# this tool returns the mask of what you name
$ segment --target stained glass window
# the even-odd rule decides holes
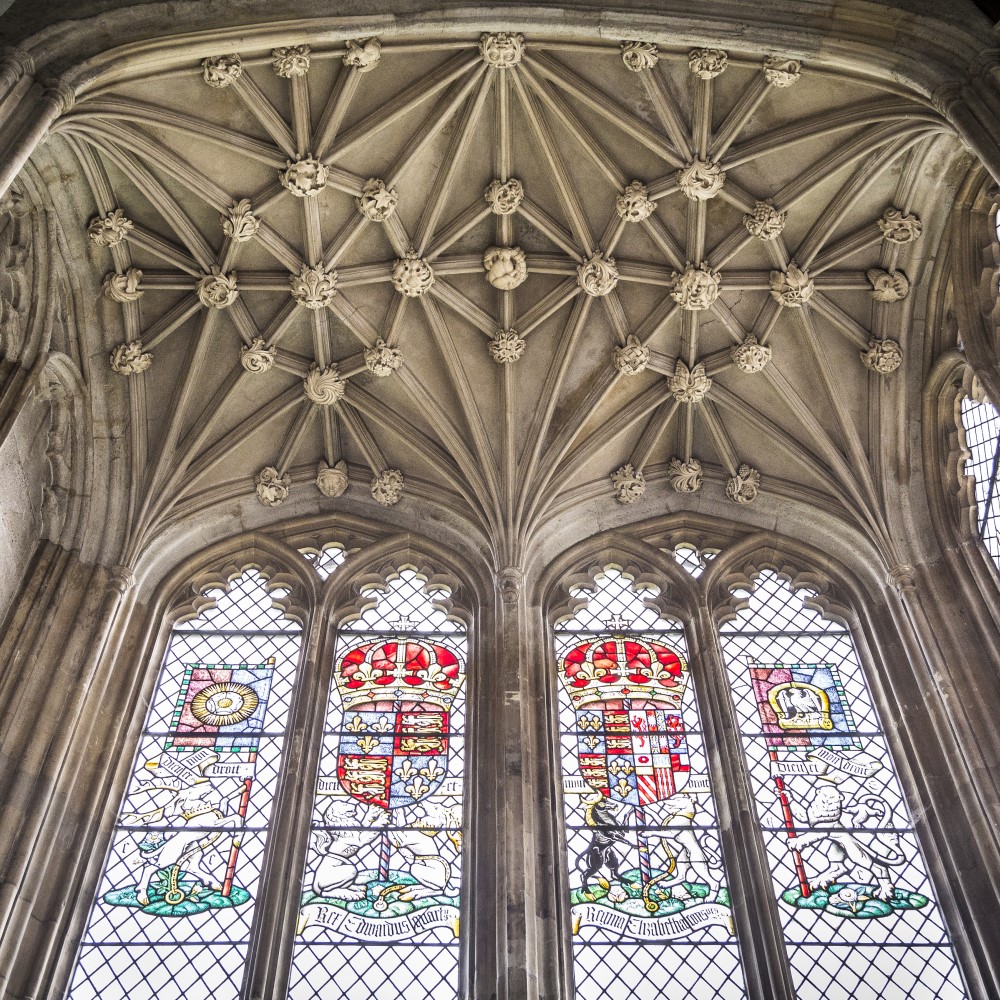
[[[369,1000],[373,997],[446,1000],[457,996],[464,759],[466,634],[463,626],[446,615],[418,573],[404,569],[381,590],[368,591],[372,603],[360,617],[341,628],[335,650],[334,675],[324,736],[289,991],[291,1000]]]
[[[284,742],[284,734],[300,644],[300,627],[275,608],[264,578],[248,571],[215,597],[216,607],[173,629],[121,808],[99,890],[86,928],[69,995],[72,999],[137,997],[176,1000],[196,996],[238,1000],[246,962],[252,916]]]
[[[874,998],[958,998],[966,996],[940,911],[936,904],[887,745],[849,630],[805,606],[806,591],[795,592],[772,572],[760,574],[746,608],[721,628],[721,638],[789,957],[798,997],[814,1000],[870,1000]]]
[[[996,565],[1000,568],[1000,414],[987,400],[979,401],[966,397],[960,405],[967,446],[971,454],[965,465],[965,474],[975,478],[975,494],[977,505],[977,526],[979,536]]]
[[[580,1000],[659,1000],[663,995],[737,999],[745,995],[704,745],[682,628],[645,604],[643,591],[621,572],[610,568],[599,577],[595,591],[576,594],[587,604],[556,627],[556,651],[559,674],[562,775],[570,879],[576,997]]]

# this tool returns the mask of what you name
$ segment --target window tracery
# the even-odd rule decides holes
[[[346,558],[348,553],[341,543],[328,543],[319,548],[311,547],[306,547],[299,550],[312,565],[322,580],[327,580]]]
[[[556,626],[562,776],[571,894],[576,995],[580,1000],[635,997],[639,1000],[661,996],[663,984],[721,998],[740,998],[745,994],[702,732],[681,624],[662,617],[650,600],[657,588],[643,587],[611,566],[598,576],[593,591],[575,594],[587,603]]]
[[[275,606],[275,591],[258,571],[248,570],[214,597],[214,606],[173,628],[120,811],[100,886],[83,938],[69,996],[74,1000],[93,997],[140,996],[177,1000],[196,994],[223,1000],[239,998],[260,876],[284,747],[287,722],[301,639],[301,626]]]
[[[689,543],[679,543],[673,549],[673,555],[676,562],[688,573],[697,580],[707,567],[709,562],[718,554],[718,550],[709,548],[701,548]]]
[[[719,631],[775,892],[795,987],[799,996],[844,1000],[876,996],[958,998],[966,995],[940,910],[937,906],[884,734],[850,631],[810,609],[808,591],[795,590],[772,571],[760,573],[751,592],[735,592],[741,608]]]

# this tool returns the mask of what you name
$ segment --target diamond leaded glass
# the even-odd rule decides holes
[[[625,574],[610,568],[598,577],[595,591],[576,594],[587,604],[556,627],[556,649],[560,686],[560,738],[570,880],[576,996],[581,1000],[652,1000],[672,994],[735,1000],[745,993],[700,722],[682,628],[645,604],[644,595]]]
[[[933,894],[883,732],[849,631],[806,607],[804,591],[795,592],[776,575],[766,571],[759,576],[746,608],[721,628],[722,646],[771,872],[797,996],[811,1000],[871,1000],[875,998],[955,1000],[966,996],[944,923]]]
[[[216,606],[195,619],[174,628],[151,704],[98,892],[83,939],[69,994],[72,1000],[136,997],[175,1000],[197,996],[236,1000],[240,994],[271,809],[283,752],[286,723],[300,643],[300,627],[276,610],[259,573],[247,572],[216,597]]]
[[[341,628],[336,647],[333,684],[325,729],[289,991],[291,1000],[447,999],[457,997],[463,787],[466,637],[463,627],[436,606],[424,580],[412,570],[403,570],[381,590],[369,591],[370,605],[357,619]]]
[[[974,477],[977,508],[977,526],[979,536],[995,564],[1000,570],[1000,414],[992,404],[985,400],[980,402],[968,397],[961,401],[961,412],[967,447],[971,454],[965,465],[965,474]]]

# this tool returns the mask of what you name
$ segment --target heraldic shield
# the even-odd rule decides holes
[[[353,648],[339,662],[336,679],[344,710],[344,726],[338,749],[338,777],[341,787],[355,800],[389,809],[411,806],[437,791],[447,775],[450,711],[463,679],[457,657],[444,645],[403,639],[363,643]]]
[[[602,638],[575,646],[565,657],[561,665],[562,680],[574,708],[578,728],[577,741],[580,772],[585,782],[612,801],[638,808],[665,800],[684,789],[691,771],[681,709],[687,681],[687,667],[672,649],[656,642],[634,638]]]

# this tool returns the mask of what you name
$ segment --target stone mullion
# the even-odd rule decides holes
[[[286,735],[279,787],[271,809],[266,851],[252,925],[248,965],[241,993],[242,1000],[282,1000],[286,997],[307,852],[309,846],[316,778],[319,767],[333,670],[336,627],[320,609],[315,610],[304,630]]]
[[[561,814],[554,786],[559,774],[554,728],[553,685],[555,675],[553,657],[540,606],[528,604],[522,573],[510,567],[500,573],[493,689],[480,690],[476,706],[487,716],[476,728],[477,770],[474,778],[477,797],[497,791],[496,803],[477,807],[477,821],[482,824],[476,843],[478,859],[493,865],[495,889],[477,884],[473,956],[476,966],[469,996],[479,1000],[556,1000],[570,997],[568,895],[560,845]],[[489,907],[490,893],[496,901],[496,920]],[[490,953],[489,964],[478,965]]]
[[[519,1000],[529,997],[526,896],[533,859],[525,850],[528,833],[525,826],[535,818],[524,814],[524,766],[531,757],[532,734],[528,733],[528,746],[523,745],[522,699],[526,680],[524,638],[525,601],[522,576],[518,570],[506,570],[509,582],[497,605],[497,663],[500,682],[496,706],[500,722],[497,735],[499,792],[497,824],[497,883],[501,908],[494,947],[498,982],[497,1000]],[[475,1000],[486,1000],[490,995],[485,982],[477,984]],[[478,927],[477,936],[486,936],[486,928]]]
[[[460,983],[461,995],[469,1000],[486,1000],[503,996],[501,972],[507,945],[506,907],[501,846],[506,840],[501,818],[504,795],[503,776],[503,754],[499,752],[503,729],[502,710],[506,663],[501,621],[487,610],[484,616],[473,621],[469,636],[469,658],[467,670],[467,724],[462,866],[462,937]]]
[[[522,830],[523,850],[531,866],[526,868],[526,951],[529,989],[526,996],[536,998],[572,998],[573,972],[569,881],[564,815],[561,792],[562,774],[559,738],[558,677],[553,636],[539,604],[526,604],[522,594],[517,606],[521,624],[522,683],[521,688],[522,770],[520,791],[526,816],[531,817]]]
[[[696,687],[712,786],[716,804],[726,872],[749,998],[753,1000],[793,1000],[795,995],[779,915],[775,904],[772,877],[760,830],[737,720],[729,690],[728,678],[714,617],[707,603],[702,601],[687,632],[694,683]]]

